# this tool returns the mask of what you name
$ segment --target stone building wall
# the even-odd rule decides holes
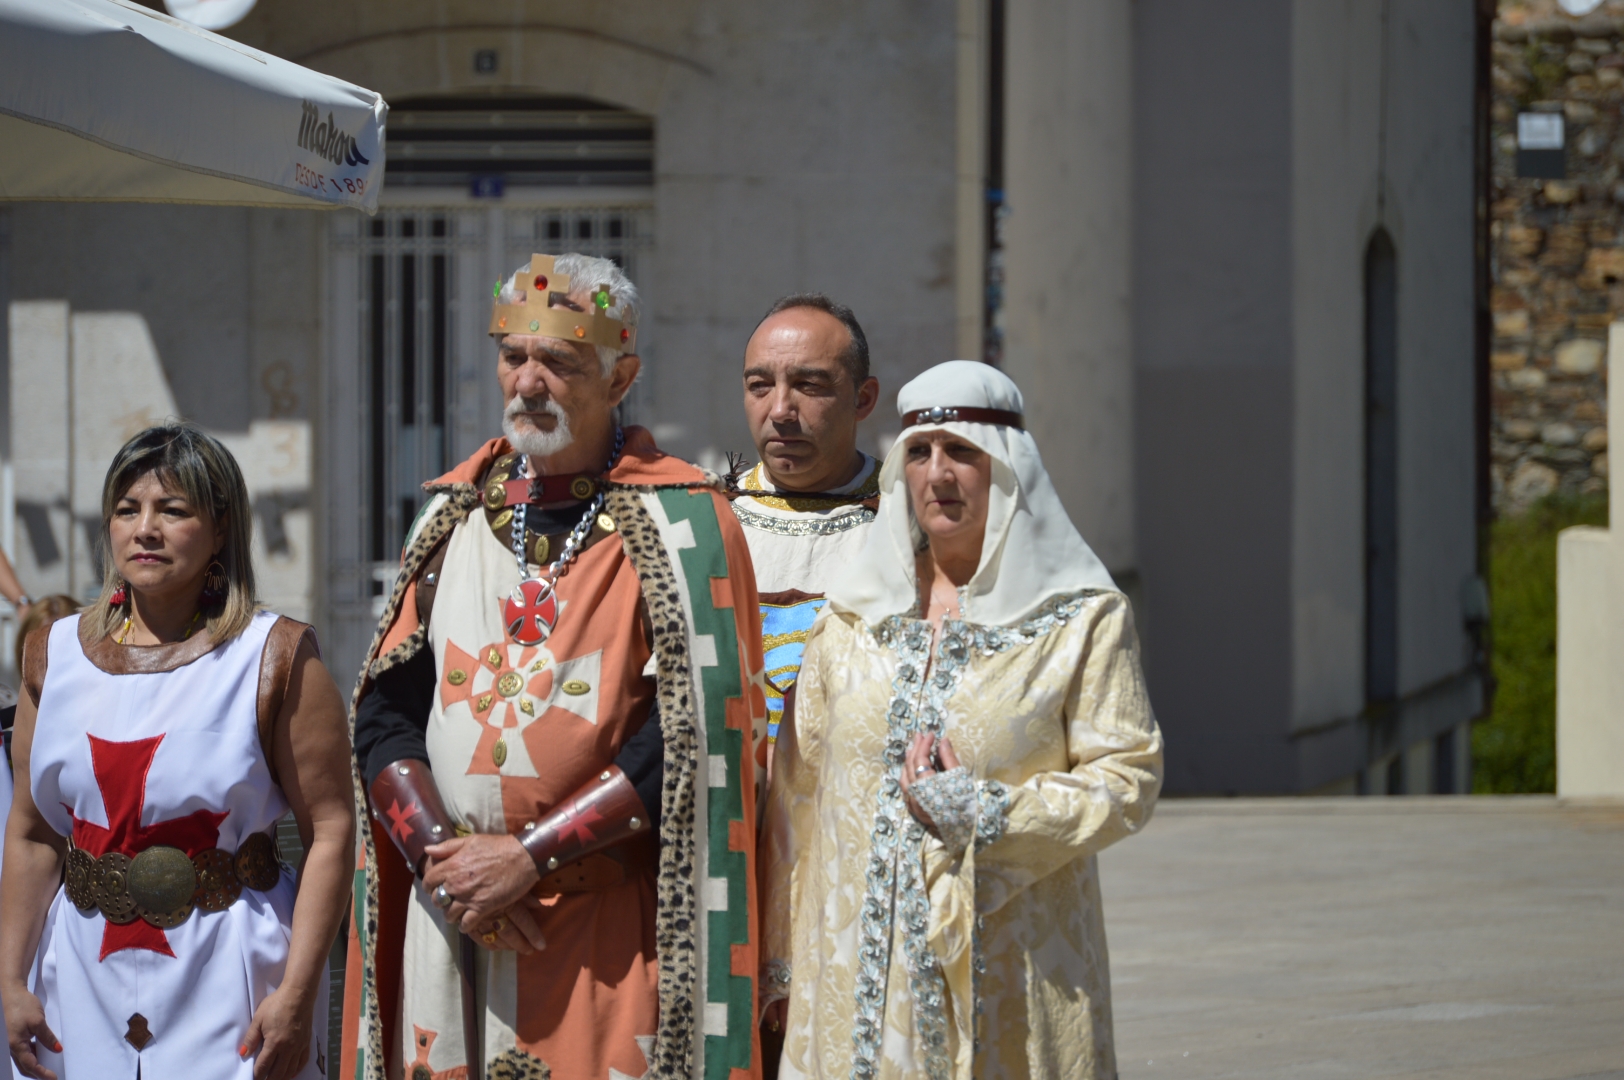
[[[1624,0],[1610,0],[1582,19],[1565,15],[1552,0],[1501,0],[1492,49],[1492,259],[1493,368],[1492,477],[1496,510],[1515,514],[1550,492],[1590,493],[1604,490],[1608,467],[1605,342],[1608,323],[1624,316]],[[1562,112],[1566,128],[1567,180],[1518,179],[1516,131],[1519,111]]]

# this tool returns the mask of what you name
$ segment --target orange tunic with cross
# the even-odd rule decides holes
[[[556,627],[539,645],[520,644],[508,632],[505,607],[520,575],[511,549],[477,510],[451,529],[445,541],[425,647],[432,651],[437,682],[425,736],[435,783],[459,831],[517,834],[601,773],[649,716],[656,694],[654,653],[642,581],[609,518],[556,585]],[[538,1077],[544,1065],[554,1080],[641,1077],[651,1068],[660,1019],[659,960],[656,939],[660,837],[648,833],[586,860],[560,893],[542,889],[539,925],[547,946],[533,955],[480,949],[477,971],[487,1071]],[[381,911],[399,913],[398,1003],[380,1000],[379,1015],[394,1044],[385,1051],[409,1080],[465,1076],[456,935],[421,884],[400,874],[381,883]],[[749,759],[766,729],[755,596],[744,542],[718,494],[716,502],[731,574],[712,580],[703,601],[745,621],[736,636],[743,681],[734,688],[746,729],[741,768],[749,778],[740,820],[731,825],[726,846],[744,848],[750,897],[748,944],[734,947],[736,974],[754,980],[754,775]],[[630,429],[626,453],[609,478],[623,483],[701,485],[704,477],[691,466],[660,455],[644,431]],[[498,441],[439,483],[482,483],[505,444]],[[374,652],[383,656],[419,632],[409,597]],[[749,1075],[760,1059],[747,1042],[743,1066],[723,1075]],[[386,806],[376,830],[411,828],[406,820],[390,820]],[[381,859],[393,861],[394,850],[374,845]],[[379,933],[374,948],[384,949],[392,935]],[[375,966],[380,972],[392,962],[381,954]],[[747,1029],[732,1031],[732,1038],[752,1039]],[[699,760],[700,785],[711,765]]]

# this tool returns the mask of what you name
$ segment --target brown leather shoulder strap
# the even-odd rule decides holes
[[[415,583],[415,601],[419,624],[425,627],[429,625],[436,593],[449,545],[449,532],[440,542],[424,563]]]
[[[273,780],[279,783],[272,747],[272,736],[276,720],[282,710],[290,683],[294,661],[302,643],[308,638],[315,655],[319,658],[319,646],[312,626],[286,617],[280,617],[270,631],[262,653],[258,689],[257,716],[260,745]]]
[[[48,660],[48,641],[51,625],[47,623],[32,630],[25,640],[23,654],[23,669],[22,674],[24,686],[33,704],[38,707],[47,670]]]

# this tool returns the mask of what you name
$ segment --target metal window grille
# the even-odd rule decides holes
[[[637,281],[641,260],[652,249],[652,209],[635,206],[502,208],[499,244],[489,243],[489,218],[484,210],[394,209],[381,212],[367,225],[359,242],[365,439],[364,558],[371,563],[374,614],[379,616],[398,567],[399,552],[425,499],[421,484],[446,472],[467,450],[452,436],[452,415],[473,413],[484,438],[499,432],[500,416],[479,417],[477,404],[459,398],[477,396],[478,378],[493,378],[487,358],[471,355],[482,348],[491,299],[490,286],[470,290],[467,266],[497,265],[507,274],[534,254],[572,251],[612,259]],[[478,371],[473,392],[455,375],[458,366],[471,364]],[[635,388],[623,407],[627,423],[637,414],[640,388]]]

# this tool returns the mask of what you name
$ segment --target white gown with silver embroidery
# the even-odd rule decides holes
[[[929,623],[895,616],[871,627],[849,613],[826,611],[812,630],[797,693],[794,730],[781,733],[769,808],[764,956],[768,973],[788,976],[790,1001],[782,1078],[1114,1077],[1108,970],[1095,853],[1145,824],[1161,782],[1161,738],[1145,693],[1129,606],[1120,592],[1090,591],[1056,598],[1019,625],[1003,629],[947,620],[933,650]],[[897,776],[907,744],[919,729],[947,733],[974,781],[973,843],[956,857],[914,822],[901,798]]]

